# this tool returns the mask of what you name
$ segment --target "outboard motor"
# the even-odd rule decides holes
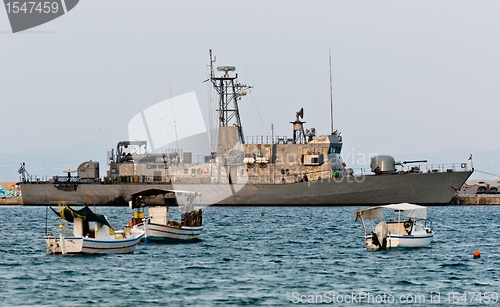
[[[387,239],[388,233],[389,233],[387,224],[385,222],[381,222],[376,226],[375,231],[372,235],[372,243],[376,246],[378,246],[380,250],[381,249],[385,250],[387,247]]]

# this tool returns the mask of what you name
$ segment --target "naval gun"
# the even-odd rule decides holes
[[[426,163],[428,160],[422,160],[400,161],[396,162],[392,156],[388,155],[379,155],[371,158],[370,165],[371,171],[377,174],[391,174],[396,172],[396,165],[402,166],[406,164],[413,163]],[[417,172],[419,171],[419,167],[415,167],[411,170]]]
[[[412,161],[401,161],[395,162],[395,165],[401,165],[401,166],[405,164],[412,163],[425,163],[428,161],[426,160],[414,160]]]
[[[126,149],[130,146],[139,146],[139,150],[140,152],[143,145],[145,153],[147,150],[147,141],[122,141],[117,143],[116,154],[116,160],[113,162],[118,163],[129,162],[133,162],[133,158],[131,154],[130,153],[126,154],[124,153],[124,149]],[[113,148],[111,154],[111,159],[114,157]]]

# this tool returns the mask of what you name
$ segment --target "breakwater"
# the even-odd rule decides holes
[[[3,198],[0,198],[0,205],[23,205],[22,198],[23,197],[7,197]]]
[[[500,205],[500,194],[494,194],[490,195],[484,194],[462,194],[453,198],[452,202],[449,204],[458,205]]]

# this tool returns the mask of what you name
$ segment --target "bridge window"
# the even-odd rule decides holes
[[[332,153],[340,154],[341,152],[341,148],[343,147],[339,144],[334,144],[329,147],[329,152],[327,153],[334,154]]]

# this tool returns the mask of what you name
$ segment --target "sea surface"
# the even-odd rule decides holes
[[[2,206],[0,215],[4,225],[1,229],[0,262],[0,306],[246,306],[259,305],[276,306],[324,304],[359,306],[372,306],[382,304],[432,306],[499,306],[500,280],[500,206],[463,206],[429,207],[428,214],[432,221],[436,235],[430,248],[382,251],[367,251],[364,246],[360,222],[355,222],[355,211],[363,207],[300,207],[206,208],[204,214],[205,229],[199,242],[186,244],[140,244],[132,255],[62,256],[46,255],[43,237],[46,232],[56,233],[59,218],[49,210],[46,230],[46,207]],[[106,215],[115,229],[125,225],[131,215],[130,208],[97,207],[98,212]],[[472,258],[476,249],[482,253],[479,259]]]

